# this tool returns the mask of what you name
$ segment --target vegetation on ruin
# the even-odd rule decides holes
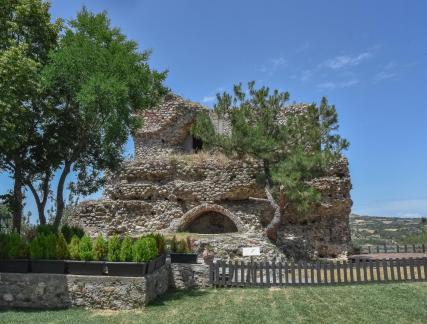
[[[42,0],[5,0],[0,6],[0,88],[1,95],[0,103],[0,170],[9,173],[14,181],[14,187],[8,198],[13,214],[13,228],[20,232],[24,197],[23,188],[29,189],[36,202],[40,225],[47,222],[45,210],[48,199],[52,196],[56,205],[52,222],[57,229],[64,212],[64,189],[69,173],[75,172],[77,181],[69,186],[74,193],[85,195],[95,192],[103,182],[102,174],[105,169],[116,169],[123,157],[123,147],[131,133],[140,125],[140,121],[133,113],[154,105],[166,90],[162,84],[167,74],[150,69],[148,63],[149,51],[140,52],[136,43],[130,40],[116,28],[112,27],[106,13],[94,14],[84,8],[78,13],[76,18],[67,22],[58,21],[52,23],[49,11],[50,4]],[[57,184],[52,181],[55,174],[60,172]]]
[[[284,289],[217,289],[170,292],[147,306],[144,310],[122,311],[92,311],[81,309],[30,311],[2,311],[0,318],[0,323],[67,323],[71,322],[84,323],[226,323],[365,323],[423,323],[427,317],[427,283],[400,283],[394,284],[324,287],[292,287]]]
[[[250,157],[263,161],[265,189],[267,199],[275,210],[274,218],[268,226],[266,231],[269,238],[275,242],[279,225],[285,217],[286,206],[290,206],[302,214],[311,209],[320,199],[320,193],[313,188],[308,182],[314,178],[323,175],[325,168],[341,157],[341,152],[349,147],[349,143],[338,134],[338,117],[335,107],[329,104],[326,98],[322,98],[319,105],[314,104],[308,105],[302,113],[290,113],[286,115],[286,104],[289,98],[289,93],[276,90],[271,91],[268,87],[255,88],[255,82],[249,82],[246,91],[241,84],[235,85],[233,94],[226,93],[218,94],[214,110],[220,117],[227,116],[231,122],[231,134],[217,134],[208,115],[200,112],[192,129],[193,135],[201,139],[206,147],[211,150],[218,150],[229,156]]]

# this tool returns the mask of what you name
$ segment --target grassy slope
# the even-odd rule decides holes
[[[94,312],[77,309],[54,311],[12,311],[0,312],[0,323],[126,323],[297,323],[301,322],[334,323],[425,323],[427,319],[427,283],[401,284],[329,287],[313,287],[274,289],[215,289],[171,292],[142,311],[123,311],[119,312],[105,311],[98,311]]]

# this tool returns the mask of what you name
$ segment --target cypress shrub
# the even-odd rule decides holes
[[[81,238],[79,245],[79,255],[81,260],[86,261],[91,261],[94,259],[93,252],[93,247],[92,240],[89,236],[85,235]]]
[[[136,262],[147,262],[155,258],[158,254],[157,244],[155,239],[152,237],[144,237],[137,240],[136,240],[133,246],[133,261]]]
[[[107,256],[108,250],[108,244],[107,242],[102,235],[103,234],[99,234],[96,239],[94,244],[93,251],[94,260],[98,261],[105,260]]]
[[[68,244],[69,243],[70,243],[73,236],[75,235],[80,239],[85,235],[84,230],[79,226],[74,225],[72,226],[66,224],[62,226],[61,231],[61,232],[64,236]]]
[[[68,248],[68,246],[65,238],[63,234],[61,232],[57,237],[56,251],[57,257],[58,259],[63,260],[69,259],[70,255]]]
[[[79,248],[80,240],[76,235],[74,235],[71,240],[68,246],[70,257],[73,260],[80,260]]]
[[[0,242],[0,258],[5,259],[20,259],[27,258],[29,253],[29,249],[28,244],[24,237],[23,237],[17,233],[13,232],[8,234],[1,235]]]
[[[165,252],[165,248],[166,244],[165,239],[163,235],[159,233],[155,233],[157,234],[154,234],[154,238],[156,241],[158,252],[160,254],[164,254]]]
[[[126,236],[123,240],[121,246],[120,257],[120,261],[125,262],[127,262],[132,261],[133,257],[132,248],[133,243],[131,238],[128,236]]]
[[[120,261],[121,243],[120,237],[117,235],[113,235],[108,241],[108,253],[107,257],[108,261],[113,262],[115,262]]]
[[[46,243],[46,235],[43,234],[39,234],[31,241],[30,246],[30,250],[31,258],[34,259],[45,259]]]
[[[44,256],[44,259],[49,260],[53,260],[58,258],[57,251],[57,235],[53,233],[51,233],[45,236]]]

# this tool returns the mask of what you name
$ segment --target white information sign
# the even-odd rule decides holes
[[[259,256],[260,254],[260,247],[247,247],[243,248],[243,256]]]

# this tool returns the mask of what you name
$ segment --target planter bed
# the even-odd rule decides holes
[[[105,262],[103,261],[82,261],[68,260],[67,262],[66,260],[68,272],[69,274],[84,275],[104,275],[105,273]]]
[[[36,273],[49,273],[64,274],[65,272],[65,268],[66,264],[64,260],[31,260],[31,272]]]
[[[159,256],[155,259],[154,258],[155,264],[155,268],[156,270],[163,266],[165,264],[166,260],[166,254],[163,254]]]
[[[29,260],[25,259],[21,259],[23,260],[0,260],[0,272],[7,273],[28,273],[30,269],[30,264]]]
[[[197,262],[197,254],[189,253],[170,253],[171,261],[171,263],[187,263],[196,264]]]
[[[147,263],[139,262],[106,262],[108,276],[134,276],[138,277],[143,276],[147,273]]]

